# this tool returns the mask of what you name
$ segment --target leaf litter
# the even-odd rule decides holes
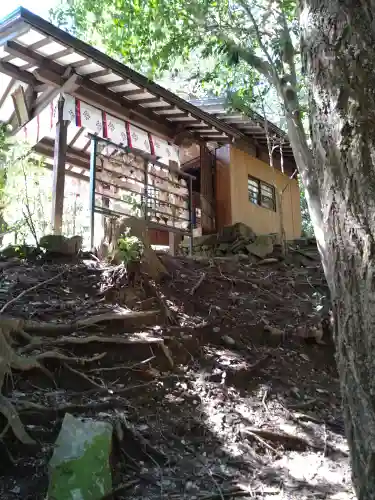
[[[347,445],[344,435],[338,379],[330,336],[327,303],[328,292],[319,261],[303,266],[298,261],[274,262],[260,266],[242,259],[174,258],[163,254],[161,259],[170,276],[158,285],[140,269],[138,278],[129,280],[125,266],[109,266],[96,261],[55,262],[43,263],[14,261],[2,266],[0,280],[1,335],[13,352],[12,361],[1,350],[0,359],[5,360],[0,406],[8,409],[0,418],[0,445],[2,453],[0,492],[2,500],[44,499],[48,481],[48,462],[65,413],[109,420],[114,428],[112,457],[113,491],[109,498],[190,500],[244,498],[345,500],[353,498]],[[10,411],[20,420],[18,427],[6,418]]]

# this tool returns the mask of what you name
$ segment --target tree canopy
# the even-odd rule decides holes
[[[189,2],[181,0],[119,0],[113,1],[97,0],[70,0],[59,5],[52,13],[52,20],[61,26],[68,27],[74,34],[102,48],[110,55],[117,58],[154,78],[161,78],[166,70],[169,80],[174,77],[195,82],[195,93],[227,95],[230,101],[234,98],[237,105],[243,103],[257,107],[259,94],[270,93],[270,84],[274,87],[277,76],[300,90],[301,86],[297,82],[299,62],[294,46],[298,39],[298,23],[295,18],[296,4],[295,0],[258,0],[250,3],[246,0],[196,0]],[[279,100],[274,94],[266,101],[272,103],[270,119],[280,124],[280,114]]]

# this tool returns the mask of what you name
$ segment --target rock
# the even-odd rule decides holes
[[[218,245],[217,250],[225,253],[226,252],[227,252],[230,246],[230,244],[228,243],[222,243]]]
[[[0,256],[7,259],[14,258],[26,259],[29,258],[37,258],[42,253],[39,249],[33,246],[22,244],[20,245],[10,245],[6,247],[0,252]]]
[[[223,335],[222,338],[223,343],[224,343],[229,346],[234,346],[235,344],[235,340],[231,337],[227,335]]]
[[[112,488],[111,470],[109,460],[112,438],[112,426],[106,422],[90,420],[82,420],[67,413],[64,418],[61,429],[56,441],[54,451],[49,464],[50,470],[50,478],[47,498],[55,500],[98,500],[111,492]]]
[[[242,223],[236,223],[230,226],[223,227],[218,235],[218,243],[231,243],[240,238],[251,241],[253,241],[256,239],[256,235],[252,229],[246,225]]]
[[[70,256],[77,255],[82,248],[83,240],[81,236],[74,236],[70,238],[60,235],[45,235],[40,239],[39,243],[40,247],[44,248],[47,252]]]
[[[199,247],[204,245],[211,246],[216,245],[218,240],[217,234],[209,234],[211,235],[206,235],[200,236],[193,238],[193,246],[195,247]]]
[[[275,258],[267,258],[257,262],[258,265],[264,265],[275,264],[280,262],[279,259]]]
[[[264,326],[264,330],[272,335],[277,336],[284,336],[284,331],[276,327],[274,327],[268,324],[267,324]]]
[[[246,241],[241,238],[239,238],[230,246],[229,251],[233,253],[238,253],[245,249],[248,242],[249,241]]]
[[[272,237],[265,235],[260,235],[256,237],[254,242],[246,246],[247,251],[251,254],[263,259],[268,255],[272,254],[273,250],[273,244]]]

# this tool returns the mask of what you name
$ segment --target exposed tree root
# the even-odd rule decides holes
[[[72,337],[66,336],[56,339],[51,340],[48,338],[37,337],[30,343],[21,349],[23,353],[31,351],[45,345],[49,347],[67,344],[76,345],[85,345],[91,343],[125,344],[123,345],[136,344],[163,344],[163,339],[155,337],[147,337],[143,338],[134,336],[129,338],[125,338],[117,336],[108,337],[94,335],[87,337]],[[65,361],[92,362],[100,359],[106,355],[102,353],[92,358],[74,358],[63,355],[53,350],[51,353],[46,352],[37,356],[37,359],[44,359],[47,357],[54,357]]]
[[[34,439],[32,439],[26,431],[21,421],[15,408],[6,397],[0,394],[0,411],[6,418],[16,437],[24,444],[30,445],[36,443]]]
[[[145,324],[157,324],[159,318],[160,312],[159,310],[151,310],[149,311],[135,311],[113,312],[106,313],[85,318],[76,321],[72,323],[66,324],[46,323],[28,320],[23,321],[7,318],[7,322],[15,321],[18,322],[18,331],[22,329],[27,332],[36,332],[51,336],[72,333],[77,330],[86,327],[92,326],[103,322],[118,321],[122,321],[124,327]]]
[[[84,358],[78,358],[67,356],[56,351],[48,351],[35,356],[21,356],[17,354],[12,346],[12,336],[23,330],[19,327],[23,323],[17,320],[9,321],[0,321],[0,411],[7,420],[9,425],[12,429],[15,436],[25,445],[36,444],[26,431],[13,404],[1,393],[4,383],[5,377],[11,375],[13,370],[24,371],[28,371],[34,369],[40,370],[53,380],[53,374],[39,362],[42,360],[47,359],[56,359],[73,362],[84,363],[100,359],[107,353],[102,353],[90,359]]]

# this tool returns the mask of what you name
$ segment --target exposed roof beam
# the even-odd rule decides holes
[[[110,75],[113,72],[109,69],[104,69],[90,74],[90,79],[93,79],[101,77]]]
[[[136,114],[137,106],[135,103],[128,107],[126,101],[116,99],[116,94],[80,75],[77,82],[81,87],[71,92],[75,96],[92,105],[101,107],[102,110],[107,110],[120,118],[127,118],[139,122],[141,126],[151,127],[155,129],[155,123],[150,123],[151,120],[164,127],[160,132],[170,138],[173,136],[173,129],[168,127],[164,120],[156,115],[152,116],[147,116],[150,115],[146,108],[139,108],[138,113],[141,115],[137,118]],[[34,72],[38,80],[56,87],[62,87],[65,82],[63,76],[64,68],[38,54],[36,54],[21,45],[14,42],[10,42],[6,44],[6,50],[10,50],[19,57],[23,57],[41,67]],[[141,120],[146,114],[148,121]]]
[[[13,78],[11,78],[0,100],[0,108],[2,107],[5,101],[8,96],[16,82],[17,81]]]
[[[30,73],[19,68],[9,63],[3,62],[0,61],[0,72],[5,74],[15,79],[31,85],[35,87],[38,83],[37,79]]]
[[[118,96],[123,97],[130,97],[134,95],[137,95],[142,94],[147,92],[147,90],[143,88],[136,88],[138,89],[134,89],[123,91],[116,93]]]
[[[86,76],[80,75],[76,82],[79,87],[74,89],[70,92],[73,96],[80,98],[85,101],[94,106],[98,106],[102,109],[111,113],[120,118],[126,118],[132,120],[140,125],[153,130],[162,134],[169,139],[173,138],[175,130],[171,119],[174,115],[168,114],[161,115],[154,112],[159,109],[152,110],[141,106],[134,100],[129,100],[129,104],[124,99],[118,100],[119,93],[112,92],[105,87],[90,80],[90,75]],[[5,46],[6,50],[12,52],[15,56],[20,57],[39,67],[34,73],[39,81],[58,87],[62,87],[66,82],[66,78],[64,78],[64,67],[44,57],[13,41],[9,41]],[[191,118],[182,121],[188,126],[191,121],[193,124],[198,120],[190,114]],[[199,136],[193,132],[186,130],[186,133],[196,140],[200,140]],[[134,95],[147,92],[146,88],[127,92],[134,92]],[[180,117],[186,116],[186,112],[182,111],[175,116]],[[217,128],[221,130],[221,126]],[[169,126],[168,121],[171,122]]]
[[[124,80],[125,79],[121,79],[116,81],[111,82],[106,85],[108,89],[114,89],[121,86],[131,83],[128,79]],[[89,75],[90,79],[92,78],[92,75]],[[120,93],[122,94],[121,91]]]

